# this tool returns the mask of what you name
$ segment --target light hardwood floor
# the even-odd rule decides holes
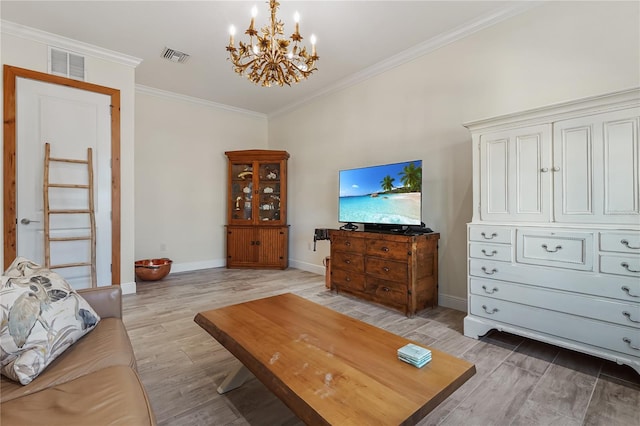
[[[135,350],[139,371],[160,425],[302,425],[287,407],[256,379],[252,379],[240,388],[220,396],[216,391],[226,374],[238,361],[192,320],[197,312],[286,292],[291,292],[340,312],[426,345],[442,350],[475,363],[478,373],[421,421],[419,425],[640,425],[640,376],[630,368],[589,356],[505,333],[491,332],[481,340],[469,339],[462,334],[464,313],[441,307],[423,311],[413,318],[363,301],[329,292],[324,286],[324,277],[292,268],[284,271],[254,270],[230,270],[218,268],[201,271],[171,274],[160,282],[138,282],[137,294],[123,297],[124,320]]]

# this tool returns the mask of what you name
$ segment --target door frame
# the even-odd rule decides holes
[[[107,95],[111,97],[111,172],[112,246],[111,267],[112,285],[120,284],[120,276],[121,264],[120,259],[121,237],[121,205],[120,190],[121,186],[120,165],[120,90],[85,82],[8,65],[3,65],[4,142],[3,155],[3,189],[4,205],[3,209],[4,233],[4,270],[8,267],[15,258],[17,253],[17,209],[16,186],[16,88],[17,78],[24,78]]]

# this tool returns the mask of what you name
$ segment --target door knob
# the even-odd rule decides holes
[[[28,218],[22,218],[20,222],[20,223],[24,225],[28,225],[33,222],[35,223],[39,223],[41,221],[33,220],[32,220]]]

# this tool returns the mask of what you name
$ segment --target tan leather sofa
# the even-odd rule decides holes
[[[99,324],[50,364],[37,378],[27,385],[21,385],[2,376],[0,384],[0,426],[50,425],[155,425],[156,421],[147,395],[137,373],[134,352],[122,319],[121,289],[118,285],[78,291],[101,317]]]

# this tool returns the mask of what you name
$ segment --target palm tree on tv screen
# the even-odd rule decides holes
[[[386,175],[380,183],[383,190],[384,191],[391,191],[393,188],[393,183],[396,179],[391,177],[392,176]]]
[[[403,168],[403,170],[400,174],[401,177],[400,180],[408,190],[410,192],[416,192],[421,190],[422,174],[422,167],[416,167],[413,162]]]

